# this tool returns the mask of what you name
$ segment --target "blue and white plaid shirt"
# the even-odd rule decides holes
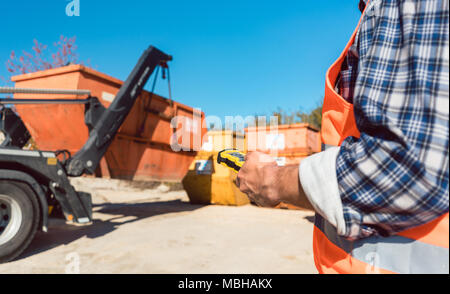
[[[449,0],[371,0],[368,5],[360,26],[355,43],[350,49],[338,83],[340,94],[354,104],[356,122],[361,135],[359,139],[349,137],[342,144],[336,160],[338,185],[343,207],[345,223],[345,237],[352,239],[361,238],[376,234],[385,236],[426,223],[449,211]]]

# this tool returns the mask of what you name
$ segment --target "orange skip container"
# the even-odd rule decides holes
[[[282,165],[287,164],[298,164],[304,158],[310,155],[321,151],[321,140],[319,131],[307,123],[296,123],[298,124],[284,125],[279,125],[275,128],[271,129],[270,126],[254,127],[249,127],[245,129],[246,137],[246,144],[245,142],[246,151],[259,151],[267,153],[271,155],[277,159],[278,163]]]
[[[255,127],[250,127],[245,129],[246,137],[245,147],[246,151],[259,151],[267,153],[276,159],[279,165],[299,164],[302,160],[308,156],[321,151],[321,140],[319,131],[306,123],[300,123],[289,125],[279,125],[272,130],[269,126]],[[283,202],[276,207],[278,208],[287,209],[302,210],[302,208]]]
[[[170,145],[175,131],[179,142],[189,137],[188,146],[192,150],[195,135],[201,141],[207,129],[203,127],[204,113],[194,114],[193,108],[143,90],[138,98],[102,160],[97,175],[116,178],[150,181],[154,180],[173,181],[181,181],[196,155],[196,151],[186,151],[174,152]],[[35,105],[16,105],[17,110],[36,143],[37,147],[42,150],[56,150],[65,149],[74,154],[81,148],[88,138],[88,129],[84,122],[84,105],[76,104],[37,104]],[[11,78],[17,88],[87,89],[91,91],[91,95],[97,97],[105,107],[109,106],[123,83],[122,81],[82,65],[70,65],[64,67],[15,76]],[[21,99],[45,98],[49,99],[78,99],[73,95],[14,94],[14,98]],[[189,127],[178,125],[174,129],[171,125],[171,120],[174,116],[181,117],[188,122]]]

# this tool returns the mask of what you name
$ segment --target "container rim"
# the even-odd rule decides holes
[[[12,76],[11,79],[12,82],[18,82],[23,81],[40,78],[50,76],[59,75],[67,73],[76,72],[81,72],[90,74],[96,76],[113,83],[121,85],[123,84],[123,81],[98,71],[86,66],[78,64],[72,64],[66,66],[44,70],[39,71],[35,72]]]

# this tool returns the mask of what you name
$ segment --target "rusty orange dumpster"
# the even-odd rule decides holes
[[[193,108],[149,92],[144,90],[138,98],[106,153],[102,162],[101,175],[110,177],[138,180],[154,180],[179,181],[183,178],[196,154],[193,150],[194,137],[201,140],[207,130],[201,126],[205,115],[199,112],[195,116]],[[39,148],[43,150],[56,150],[65,149],[74,154],[83,146],[89,135],[88,129],[84,122],[84,106],[77,104],[38,104],[34,105],[16,105],[17,110]],[[11,78],[17,88],[27,88],[86,89],[91,91],[91,95],[97,97],[105,107],[109,106],[123,83],[122,81],[82,65],[70,65],[64,67],[15,76]],[[14,98],[18,99],[49,98],[58,99],[65,98],[77,99],[77,96],[63,95],[15,94]],[[190,147],[190,151],[174,152],[170,146],[175,135],[177,140]],[[191,127],[171,126],[171,120],[175,117],[182,117],[191,122]]]
[[[246,128],[246,144],[245,142],[246,151],[262,151],[274,157],[278,164],[282,166],[290,164],[299,164],[301,160],[308,156],[321,151],[321,141],[319,131],[307,123],[301,123],[289,125],[281,125],[271,129],[270,126],[256,127],[252,127]],[[276,208],[291,209],[303,209],[293,205],[285,203],[281,203]]]
[[[249,127],[245,129],[246,135],[246,140],[245,147],[246,151],[259,151],[267,153],[273,156],[280,165],[299,163],[304,158],[314,153],[321,151],[321,143],[319,131],[307,123],[297,123],[299,124],[283,125],[279,125],[273,129],[269,126],[253,127]]]

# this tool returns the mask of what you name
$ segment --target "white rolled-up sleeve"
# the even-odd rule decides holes
[[[299,166],[299,178],[304,191],[308,199],[315,210],[318,213],[336,228],[339,235],[345,235],[346,229],[341,198],[339,191],[336,173],[336,159],[341,147],[330,147],[325,151],[317,153],[302,160]]]

